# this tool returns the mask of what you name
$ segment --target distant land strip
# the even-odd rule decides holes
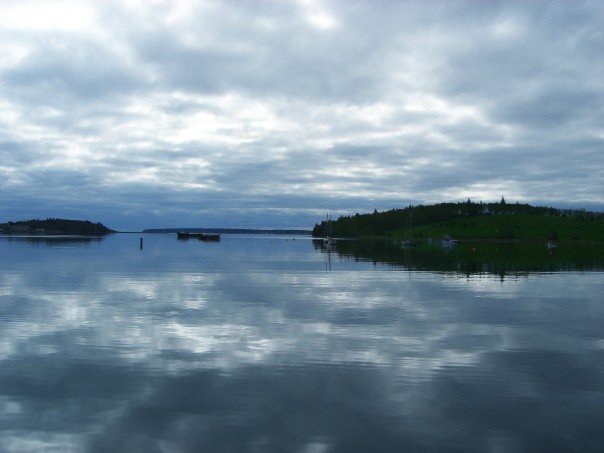
[[[185,231],[191,233],[208,233],[231,234],[263,234],[286,235],[311,235],[312,231],[311,230],[289,229],[257,229],[235,228],[165,228],[163,229],[147,229],[143,230],[143,233],[176,233]]]

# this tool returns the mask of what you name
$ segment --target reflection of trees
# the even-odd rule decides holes
[[[503,276],[510,273],[567,271],[574,270],[604,270],[604,247],[588,245],[571,245],[559,247],[555,253],[551,253],[541,244],[519,243],[462,243],[450,248],[444,248],[436,243],[432,244],[424,243],[415,247],[405,247],[394,241],[380,240],[339,240],[329,249],[337,253],[340,258],[357,261],[378,262],[410,270],[457,272],[470,274],[487,273]],[[326,246],[320,242],[312,241],[316,250],[325,250]]]
[[[23,242],[51,247],[58,247],[66,245],[78,245],[83,246],[101,242],[105,238],[102,236],[96,236],[92,237],[82,236],[0,236],[0,239],[11,242]]]

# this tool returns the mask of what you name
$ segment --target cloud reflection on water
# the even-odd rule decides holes
[[[227,448],[237,450],[300,450],[312,446],[337,450],[450,449],[483,450],[491,448],[524,449],[602,446],[604,439],[597,429],[604,421],[600,408],[604,405],[602,306],[596,296],[604,289],[600,273],[531,274],[523,278],[502,280],[493,275],[455,277],[427,272],[385,272],[361,262],[332,272],[324,272],[321,254],[305,255],[308,243],[295,246],[281,242],[266,250],[241,242],[232,256],[228,243],[216,254],[207,247],[184,264],[175,257],[184,249],[152,248],[153,264],[123,252],[130,265],[121,267],[112,255],[69,254],[69,261],[39,251],[37,266],[3,260],[7,272],[0,275],[0,347],[0,440],[10,450],[37,448],[108,450]],[[298,256],[308,267],[299,269]],[[260,269],[263,255],[268,271]],[[228,265],[235,255],[239,263]]]

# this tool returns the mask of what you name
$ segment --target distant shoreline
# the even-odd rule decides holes
[[[163,234],[168,234],[186,231],[192,233],[208,233],[231,234],[251,234],[260,235],[264,234],[287,235],[306,235],[310,236],[312,232],[311,230],[283,229],[258,229],[236,228],[165,228],[163,229],[146,229],[142,231],[142,233]]]

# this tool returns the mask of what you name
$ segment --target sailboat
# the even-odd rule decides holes
[[[453,239],[448,235],[445,235],[441,240],[441,244],[443,248],[450,248],[454,246],[458,241],[459,240]]]
[[[335,240],[332,236],[332,230],[331,225],[332,219],[329,213],[328,213],[326,217],[326,226],[324,232],[324,244],[329,246],[335,244]]]
[[[408,211],[408,216],[406,220],[405,231],[404,235],[405,239],[399,244],[403,247],[410,247],[416,244],[413,241],[408,238],[409,234],[409,230],[411,227],[411,207],[410,205]]]

